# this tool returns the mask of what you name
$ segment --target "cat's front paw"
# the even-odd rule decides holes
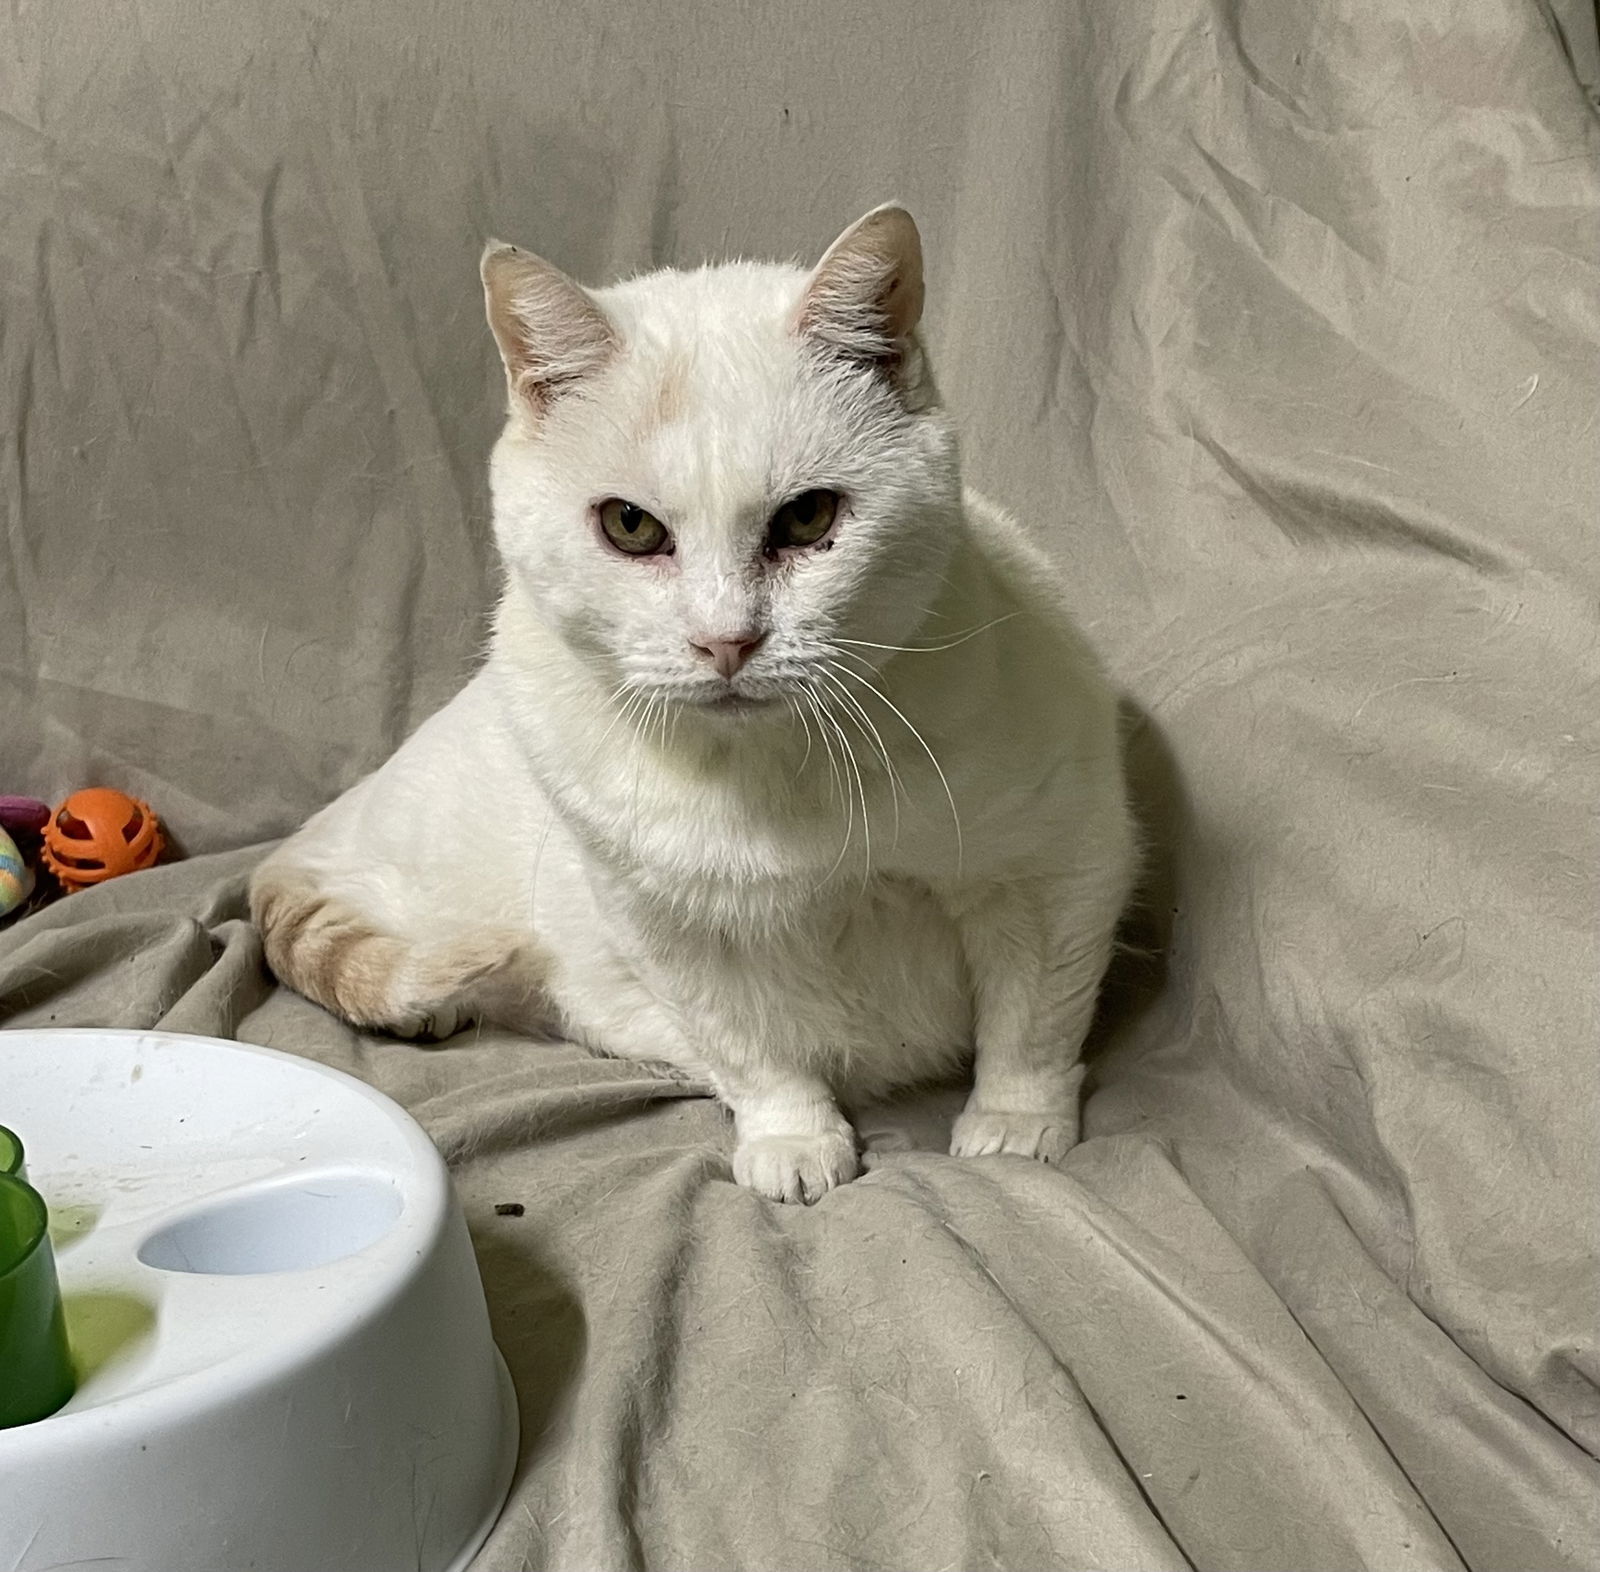
[[[1077,1110],[1044,1113],[994,1110],[970,1106],[955,1120],[949,1152],[956,1157],[1008,1155],[1034,1159],[1049,1164],[1059,1163],[1080,1138]]]
[[[440,1043],[472,1023],[475,1015],[465,1000],[445,1000],[431,1005],[406,1008],[382,1025],[393,1035],[408,1040]]]
[[[853,1133],[827,1132],[818,1134],[764,1135],[740,1142],[734,1154],[733,1169],[736,1182],[772,1200],[811,1205],[828,1191],[857,1177],[861,1169]]]

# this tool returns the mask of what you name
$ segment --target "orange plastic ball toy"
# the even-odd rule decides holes
[[[53,813],[43,832],[42,860],[66,891],[72,892],[155,864],[163,848],[163,838],[158,819],[147,804],[110,788],[87,788],[71,794]]]

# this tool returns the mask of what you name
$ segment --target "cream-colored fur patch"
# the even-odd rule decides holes
[[[261,932],[267,964],[282,982],[354,1024],[412,1035],[475,1017],[511,1015],[522,1025],[549,1012],[544,993],[551,976],[551,958],[524,934],[487,930],[455,936],[433,949],[382,931],[341,899],[321,892],[305,875],[259,878],[251,891],[252,916]]]

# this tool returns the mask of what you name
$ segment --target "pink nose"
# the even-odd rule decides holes
[[[690,640],[691,647],[709,658],[718,674],[725,679],[731,679],[741,668],[764,640],[765,634],[742,634],[727,638],[700,637]]]

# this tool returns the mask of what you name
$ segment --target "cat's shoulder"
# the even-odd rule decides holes
[[[962,494],[963,508],[969,529],[986,556],[1009,577],[1017,574],[1030,583],[1042,577],[1049,582],[1059,581],[1061,575],[1037,529],[992,499],[970,487],[964,487]]]
[[[992,572],[1015,601],[1044,615],[1074,642],[1082,642],[1067,608],[1070,600],[1066,572],[1058,554],[1051,550],[1044,532],[1044,525],[1036,518],[1024,518],[971,488],[963,488],[963,507],[970,536]]]

